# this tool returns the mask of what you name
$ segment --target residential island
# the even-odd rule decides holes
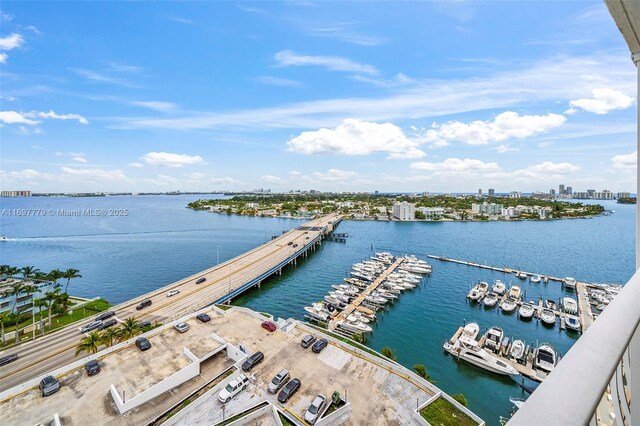
[[[564,200],[546,199],[522,196],[521,193],[513,193],[508,196],[442,195],[365,194],[361,193],[338,194],[330,193],[306,193],[266,194],[236,195],[228,199],[214,199],[200,200],[189,203],[187,207],[196,210],[202,210],[214,213],[250,216],[296,218],[309,218],[324,214],[340,213],[344,219],[361,220],[430,221],[501,221],[524,220],[544,220],[591,217],[605,213],[604,207],[597,204],[586,204]]]

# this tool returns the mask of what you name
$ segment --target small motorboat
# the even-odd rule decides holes
[[[484,347],[495,352],[499,350],[504,336],[504,332],[500,327],[494,326],[489,329],[485,334],[485,340]]]
[[[540,315],[540,320],[546,325],[551,325],[551,326],[555,325],[556,317],[555,313],[552,311],[548,309],[543,309]]]
[[[565,313],[570,314],[576,315],[578,314],[578,310],[577,301],[574,299],[570,297],[566,297],[562,299],[563,309]]]
[[[467,296],[471,301],[478,302],[484,297],[488,289],[488,283],[484,282],[480,282],[471,289]]]
[[[489,292],[485,297],[483,300],[483,303],[485,307],[494,307],[497,303],[499,299],[497,294],[493,292]]]
[[[500,280],[496,280],[491,290],[498,295],[503,295],[506,291],[506,285]]]
[[[526,346],[524,342],[521,340],[515,340],[513,343],[509,352],[509,354],[513,359],[518,360],[522,359],[523,358]]]
[[[540,283],[542,279],[539,274],[535,274],[530,278],[530,282],[535,283],[535,284]]]
[[[304,309],[308,314],[312,318],[321,321],[327,321],[329,317],[329,313],[324,308],[323,303],[315,303],[309,307],[304,307]]]
[[[370,295],[365,297],[365,300],[371,303],[376,304],[383,304],[387,303],[388,299],[379,296],[375,296],[372,294]]]
[[[520,317],[520,319],[526,320],[530,320],[533,316],[534,315],[535,309],[532,305],[527,303],[523,303],[520,307],[518,312]]]
[[[564,286],[570,289],[575,289],[576,285],[576,281],[574,278],[570,277],[565,277],[562,282]]]
[[[472,322],[465,325],[462,332],[463,335],[468,337],[471,339],[475,340],[479,332],[479,326],[476,322]]]
[[[8,238],[6,236],[2,235],[0,235],[0,241],[8,241]]]
[[[368,333],[374,330],[366,324],[362,323],[358,321],[352,322],[347,320],[337,321],[336,326],[343,329],[347,331],[359,333]]]
[[[516,300],[516,301],[520,299],[521,295],[521,288],[518,286],[512,286],[509,291],[508,297]]]
[[[370,322],[370,320],[365,318],[360,317],[360,315],[359,314],[354,312],[348,316],[347,316],[346,320],[353,323],[357,322],[361,322],[365,324],[369,324]]]
[[[526,401],[523,399],[511,397],[509,399],[512,404],[518,409],[522,407]]]
[[[557,356],[556,352],[551,345],[547,343],[544,343],[534,350],[534,368],[536,368],[547,372],[551,372],[555,366],[557,362]]]
[[[521,271],[519,272],[517,272],[516,275],[517,278],[522,280],[526,280],[528,276],[525,272]]]
[[[546,299],[548,300],[545,300],[545,308],[546,308],[553,311],[557,310],[557,305],[555,301],[550,299]]]
[[[511,298],[508,298],[504,300],[500,306],[501,309],[506,313],[511,313],[515,311],[517,307],[517,304],[515,300]]]
[[[577,331],[581,331],[581,324],[580,320],[577,316],[568,314],[566,315],[565,316],[565,324],[566,328],[572,330]]]

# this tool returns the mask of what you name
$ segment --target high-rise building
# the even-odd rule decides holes
[[[18,191],[2,191],[0,192],[0,196],[5,197],[30,197],[31,195],[31,191],[24,190],[20,190]]]
[[[408,221],[415,220],[415,205],[405,201],[403,202],[393,204],[392,213],[393,217],[401,221]]]
[[[488,195],[491,196],[495,196],[495,189],[493,188],[489,188],[488,191]]]
[[[550,194],[551,196],[555,196],[556,194],[556,193],[555,189],[550,189]]]
[[[570,186],[569,185],[566,189],[566,195],[567,195],[571,196],[573,191],[572,192],[572,187]]]
[[[483,192],[481,188],[479,189],[478,190],[478,196],[482,196]]]
[[[616,198],[620,199],[621,198],[631,198],[631,194],[628,192],[618,192]]]
[[[560,184],[559,187],[558,195],[565,195],[565,186],[564,184]]]

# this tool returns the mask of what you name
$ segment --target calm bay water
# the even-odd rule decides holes
[[[185,209],[185,204],[202,196],[143,196],[133,197],[2,199],[0,209],[20,208],[69,209],[86,208],[129,209],[127,217],[0,217],[1,233],[12,239],[0,244],[0,262],[17,266],[32,265],[43,270],[72,267],[79,269],[84,277],[72,283],[71,293],[86,297],[103,296],[115,304],[214,265],[219,251],[220,261],[239,255],[285,230],[300,225],[296,220],[254,218],[209,214]],[[285,318],[303,318],[303,307],[322,298],[333,284],[341,282],[352,264],[377,251],[391,251],[397,254],[412,253],[424,258],[427,253],[559,276],[573,276],[581,281],[625,283],[634,271],[635,207],[606,202],[605,207],[616,211],[614,215],[587,219],[540,222],[486,223],[435,223],[341,222],[337,231],[349,233],[347,244],[326,241],[317,252],[283,273],[233,302]],[[522,283],[513,276],[433,260],[434,273],[419,287],[403,294],[397,302],[380,316],[368,344],[379,351],[384,345],[395,349],[400,363],[410,368],[417,363],[424,363],[440,388],[449,393],[465,393],[471,409],[491,424],[497,424],[498,416],[510,413],[509,396],[525,397],[513,380],[488,373],[444,355],[441,344],[465,321],[478,321],[482,331],[493,325],[501,326],[509,337],[523,339],[532,344],[548,341],[564,354],[576,340],[578,335],[544,327],[536,321],[522,322],[514,315],[503,315],[499,309],[488,310],[468,303],[465,296],[473,282],[499,279],[523,286],[527,299],[536,300],[539,296],[556,300],[564,295],[559,283],[538,284]]]

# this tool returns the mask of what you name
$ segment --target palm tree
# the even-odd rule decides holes
[[[63,272],[58,269],[54,269],[47,274],[47,279],[54,282],[54,288],[58,288],[60,285],[56,281],[62,278],[63,278]]]
[[[24,292],[24,289],[25,285],[24,281],[14,281],[16,282],[12,282],[9,286],[10,288],[8,292],[11,295],[15,296],[14,306],[13,304],[12,312],[15,312],[18,302],[19,295]]]
[[[107,328],[101,332],[100,339],[101,337],[101,342],[105,344],[109,347],[113,346],[114,341],[118,340],[120,337],[122,330],[119,328]]]
[[[38,269],[37,269],[33,266],[26,266],[20,269],[20,270],[22,273],[24,279],[30,278],[33,274],[39,271]]]
[[[64,293],[67,294],[67,291],[70,280],[74,278],[79,278],[83,277],[79,274],[79,270],[71,268],[70,268],[63,272],[63,274],[62,278],[66,278],[67,280]]]
[[[51,326],[52,306],[58,298],[60,289],[55,289],[54,291],[50,291],[45,293],[44,300],[46,301],[48,309],[48,322],[50,328]]]
[[[6,265],[0,265],[0,275],[5,276],[9,275],[9,273],[8,272],[11,267],[10,266],[5,264]]]
[[[436,382],[428,373],[426,367],[422,364],[414,364],[413,369],[416,373],[417,375],[433,384],[437,383]]]
[[[41,298],[37,299],[34,299],[33,302],[34,307],[37,307],[39,311],[40,320],[39,324],[42,326],[43,322],[43,308],[47,306],[47,302],[45,298]],[[41,335],[45,334],[44,333],[44,327],[41,328]]]
[[[7,270],[8,277],[9,276],[15,276],[20,270],[19,268],[15,267],[9,267]]]
[[[120,340],[125,341],[130,339],[136,336],[142,332],[139,322],[133,317],[128,317],[122,325],[121,327]]]
[[[69,303],[69,295],[65,293],[63,293],[58,295],[56,299],[56,303],[58,304],[62,311],[66,311],[68,309]]]
[[[0,312],[0,319],[1,335],[2,345],[5,345],[6,341],[5,342],[5,337],[4,326],[5,322],[9,322],[10,316],[10,312],[6,311],[2,312]]]
[[[396,355],[395,350],[392,349],[388,347],[383,347],[380,352],[382,355],[389,359],[393,361],[396,361],[397,359]]]
[[[76,357],[79,353],[84,352],[95,354],[98,350],[98,349],[101,344],[101,337],[99,331],[93,331],[81,339],[80,344],[76,348],[75,356],[76,354]]]

